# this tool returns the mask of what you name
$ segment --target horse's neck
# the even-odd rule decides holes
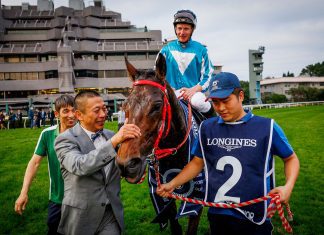
[[[174,111],[172,111],[172,127],[173,127],[175,132],[179,132],[179,134],[185,134],[186,130],[186,125],[187,127],[186,120],[186,116],[183,109],[180,104],[178,100],[177,99],[176,103],[173,108]]]
[[[179,99],[173,98],[175,99],[170,100],[171,110],[172,114],[171,125],[169,133],[167,137],[163,140],[162,141],[161,145],[165,147],[175,147],[181,143],[185,137],[186,133],[186,124],[185,115],[181,106],[178,100]]]

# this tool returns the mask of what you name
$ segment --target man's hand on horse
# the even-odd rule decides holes
[[[133,124],[128,124],[128,120],[127,117],[124,124],[121,128],[111,139],[111,141],[114,147],[128,139],[130,139],[137,138],[141,136],[141,132],[139,127],[137,125]]]
[[[167,197],[171,195],[170,194],[173,192],[175,188],[170,184],[172,183],[168,183],[160,185],[160,187],[158,187],[156,192],[159,196],[163,197]]]

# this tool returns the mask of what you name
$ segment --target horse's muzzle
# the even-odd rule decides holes
[[[118,164],[118,166],[121,171],[121,176],[125,177],[125,179],[127,182],[135,184],[140,181],[144,173],[146,165],[146,161],[141,159],[142,158],[136,157],[138,158],[133,158],[131,159],[123,165],[122,164]]]

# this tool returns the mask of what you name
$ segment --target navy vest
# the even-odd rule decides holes
[[[269,187],[269,181],[273,186],[273,174],[274,170],[273,159],[270,153],[273,125],[273,120],[257,116],[253,116],[248,122],[218,123],[218,118],[214,118],[204,121],[200,127],[200,144],[205,164],[206,184],[207,184],[205,200],[209,202],[215,202],[238,203],[261,197],[267,195]],[[235,209],[230,209],[210,208],[210,213],[223,214],[227,214],[248,219],[257,224],[262,224],[266,218],[267,201]]]

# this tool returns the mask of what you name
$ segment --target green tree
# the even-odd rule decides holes
[[[249,94],[249,82],[247,81],[240,81],[240,84],[244,92],[244,99],[243,104],[249,104],[250,97]]]
[[[273,103],[284,103],[288,101],[286,96],[281,94],[271,93],[273,94],[268,94],[263,96],[262,98],[262,102],[266,104]]]
[[[290,73],[288,70],[287,74],[285,73],[283,73],[283,77],[294,77],[294,73]]]
[[[320,101],[324,100],[324,91],[320,89],[314,88],[312,87],[300,86],[297,88],[291,88],[289,91],[291,95],[292,101],[296,102],[313,101]]]
[[[294,77],[294,73],[290,73],[288,70],[287,77]]]
[[[300,76],[309,76],[311,77],[316,76],[321,77],[319,76],[324,76],[324,60],[323,62],[319,62],[315,64],[308,65],[304,68],[302,70],[300,74]]]

